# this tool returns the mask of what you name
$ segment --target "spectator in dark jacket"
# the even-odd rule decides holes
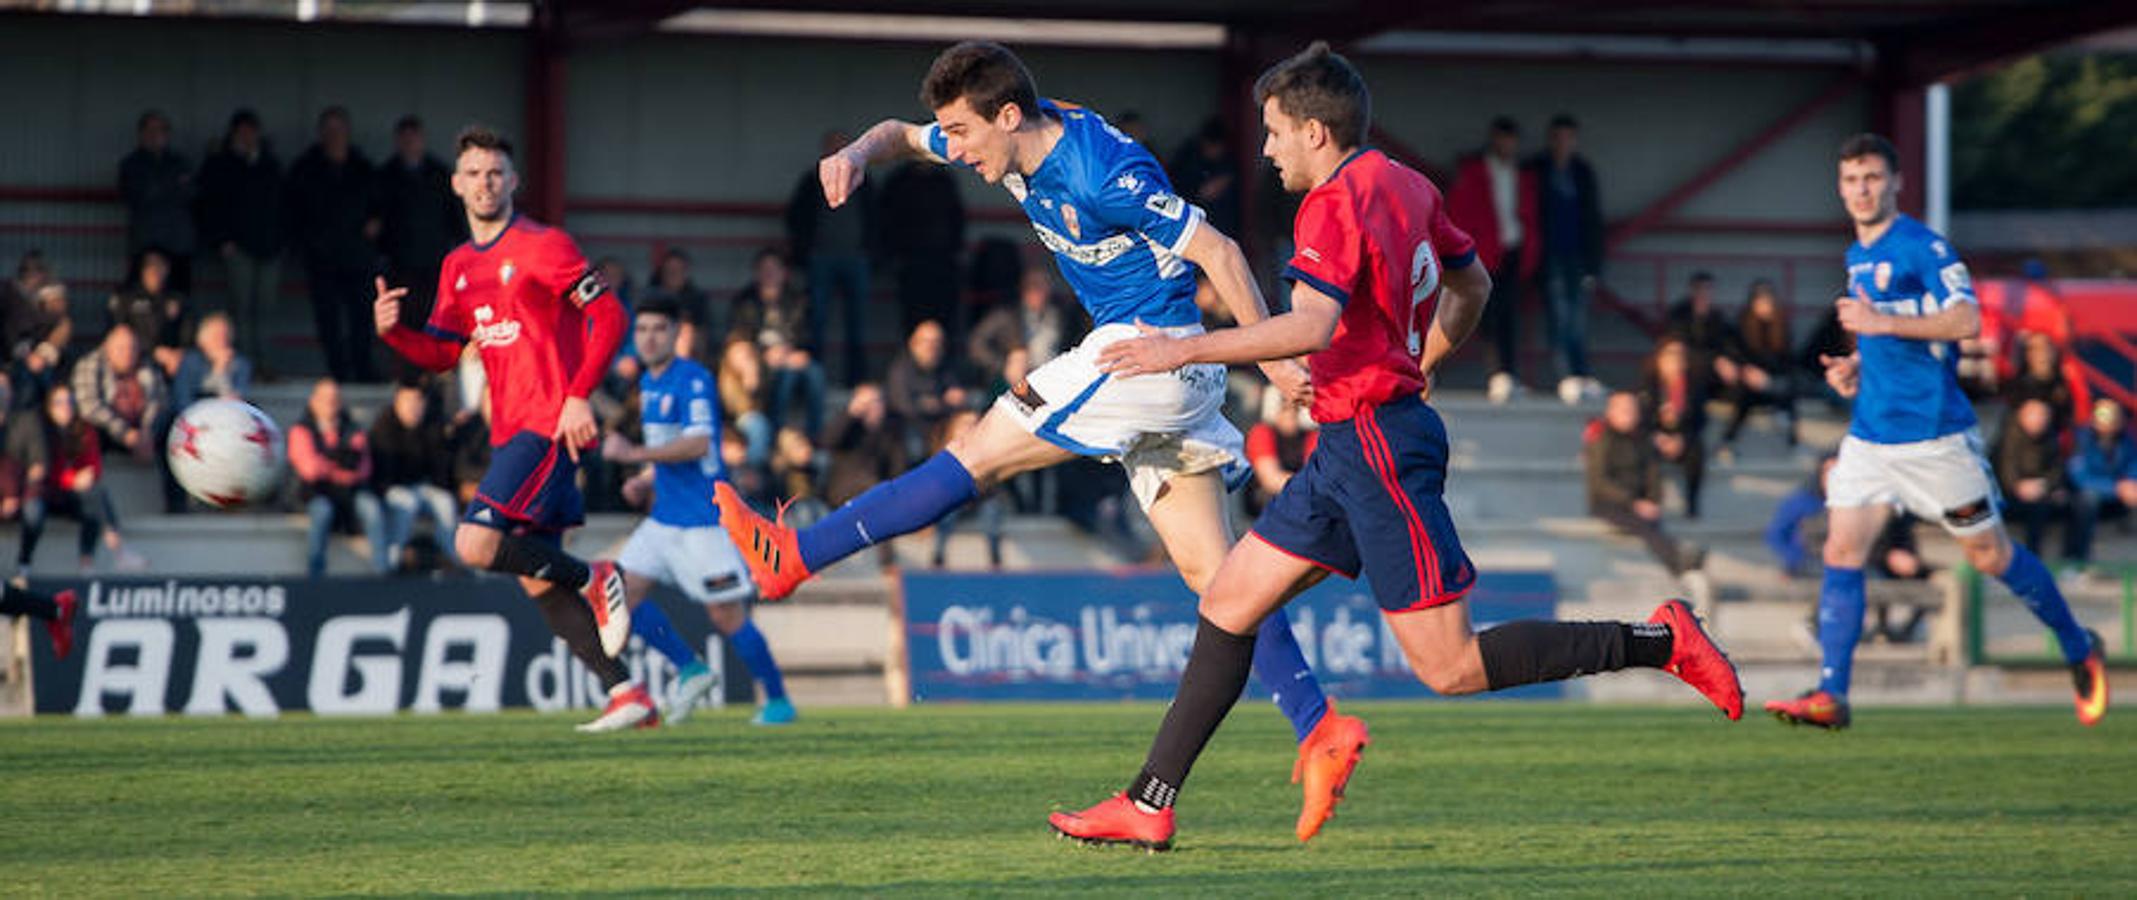
[[[921,322],[910,334],[905,352],[892,363],[886,378],[885,393],[891,410],[921,437],[931,433],[944,419],[967,403],[967,395],[951,365],[945,359],[945,335],[941,325],[931,320]]]
[[[1531,164],[1536,172],[1539,190],[1538,239],[1542,241],[1540,268],[1541,287],[1546,298],[1553,344],[1562,379],[1576,379],[1584,392],[1594,390],[1587,357],[1587,311],[1602,271],[1605,237],[1597,179],[1591,165],[1578,154],[1579,125],[1571,116],[1561,114],[1551,121],[1547,137],[1547,151]],[[1561,387],[1562,395],[1574,395]]]
[[[1622,390],[1609,396],[1601,427],[1594,429],[1585,451],[1586,482],[1590,514],[1622,532],[1640,538],[1658,561],[1676,576],[1701,568],[1704,554],[1669,536],[1661,527],[1662,505],[1661,459],[1643,423],[1640,398]]]
[[[335,381],[373,382],[377,380],[372,350],[372,279],[378,268],[377,253],[369,237],[375,172],[372,165],[352,143],[348,110],[335,105],[320,113],[316,143],[291,166],[287,193],[291,232],[297,240],[306,269],[318,343]]]
[[[1175,149],[1166,168],[1176,193],[1202,209],[1210,223],[1226,234],[1238,234],[1241,205],[1237,162],[1227,139],[1225,122],[1222,117],[1213,116],[1206,120],[1197,133]]]
[[[168,403],[165,381],[152,367],[143,363],[140,344],[131,327],[120,324],[109,329],[97,352],[84,356],[73,368],[71,383],[81,417],[99,431],[112,448],[144,460],[151,458],[157,445],[155,435]]]
[[[867,490],[904,472],[909,458],[903,425],[886,402],[883,390],[873,383],[864,383],[854,388],[844,415],[831,426],[825,447],[831,453],[831,461],[823,483],[826,504],[835,510]]]
[[[825,375],[808,337],[814,330],[808,325],[809,303],[792,287],[785,259],[774,249],[765,249],[755,258],[753,282],[737,292],[732,301],[731,338],[752,340],[759,346],[770,382],[769,419],[774,430],[789,424],[792,407],[797,401],[803,407],[803,429],[812,439],[822,431],[827,387]]]
[[[1519,306],[1525,286],[1536,276],[1543,242],[1538,239],[1538,170],[1520,164],[1520,130],[1513,119],[1502,116],[1493,120],[1484,150],[1460,161],[1447,205],[1449,217],[1475,239],[1478,258],[1492,275],[1494,287],[1479,324],[1493,352],[1493,370],[1487,393],[1497,403],[1512,397],[1521,387],[1519,376]]]
[[[1080,311],[1057,298],[1051,274],[1045,268],[1031,267],[1020,278],[1017,303],[992,310],[974,329],[967,348],[972,364],[991,378],[1003,375],[1013,351],[1023,350],[1025,371],[1044,365],[1074,344],[1083,330]]]
[[[373,231],[386,264],[388,283],[409,287],[410,293],[401,306],[404,323],[417,327],[427,322],[433,306],[439,273],[445,255],[467,239],[466,217],[450,186],[450,168],[427,150],[423,123],[417,116],[403,116],[395,126],[395,153],[377,171]]]
[[[264,335],[261,312],[274,302],[279,286],[283,240],[283,175],[279,161],[265,143],[257,114],[242,108],[232,115],[221,150],[208,158],[200,174],[200,231],[203,242],[217,254],[226,266],[230,289],[229,308],[246,357],[263,362]]]
[[[2112,399],[2095,399],[2088,427],[2079,429],[2067,467],[2071,490],[2071,517],[2066,539],[2066,558],[2081,566],[2090,564],[2094,532],[2101,518],[2121,518],[2137,507],[2137,442],[2128,433],[2126,411]]]
[[[1709,272],[1693,272],[1688,285],[1688,294],[1669,309],[1666,324],[1667,333],[1682,340],[1691,351],[1693,365],[1708,371],[1723,391],[1734,387],[1738,380],[1736,363],[1737,337],[1725,314],[1714,302],[1714,278]]]
[[[0,327],[4,327],[8,358],[8,370],[12,391],[10,410],[40,410],[45,391],[66,375],[59,368],[73,333],[65,286],[54,278],[40,251],[30,250],[21,257],[14,280],[0,282]]]
[[[451,455],[451,483],[455,498],[462,506],[472,502],[491,461],[492,448],[489,429],[490,403],[486,393],[478,401],[475,410],[464,409],[456,413],[447,427],[446,435]]]
[[[212,313],[203,318],[195,333],[194,348],[186,352],[172,384],[172,409],[179,414],[196,402],[206,398],[221,398],[241,401],[250,390],[253,372],[251,361],[237,352],[230,317],[222,313]]]
[[[1663,460],[1682,468],[1687,518],[1699,518],[1705,459],[1704,429],[1707,423],[1706,403],[1712,395],[1712,383],[1705,370],[1694,365],[1692,352],[1680,339],[1665,336],[1648,363],[1641,395],[1654,433],[1654,443]]]
[[[2061,351],[2049,335],[2030,331],[2022,336],[2020,347],[2020,364],[2015,375],[2003,385],[2002,396],[2008,408],[2015,409],[2027,400],[2041,400],[2048,404],[2053,415],[2053,429],[2058,435],[2069,427],[2079,412],[2073,390],[2063,371]]]
[[[1725,447],[1733,443],[1752,409],[1764,406],[1775,410],[1784,418],[1786,442],[1791,448],[1797,444],[1797,420],[1795,406],[1794,352],[1786,313],[1772,284],[1762,279],[1753,283],[1736,327],[1734,353],[1738,376],[1736,388],[1729,398],[1733,408],[1723,440]]]
[[[142,254],[127,283],[108,300],[106,326],[127,324],[146,347],[149,355],[166,379],[174,376],[185,352],[185,324],[189,313],[187,301],[172,287],[170,262],[162,251],[152,249]]]
[[[831,209],[824,199],[817,167],[811,165],[803,172],[790,197],[786,213],[787,240],[796,264],[806,270],[810,305],[810,344],[822,354],[829,352],[829,325],[835,317],[843,326],[841,359],[844,383],[851,387],[865,377],[862,314],[867,305],[871,282],[870,263],[878,247],[877,196],[872,181],[864,180],[838,209]],[[848,144],[848,135],[832,131],[823,137],[822,152],[828,157]]]
[[[313,386],[304,415],[288,432],[288,456],[309,521],[307,561],[307,576],[316,578],[325,574],[327,542],[332,531],[348,532],[358,525],[369,541],[377,571],[390,571],[380,503],[371,486],[373,464],[367,438],[342,403],[338,384],[331,378],[322,378]]]
[[[692,258],[682,248],[670,248],[664,253],[647,288],[645,302],[673,304],[680,318],[676,355],[716,366],[722,336],[726,334],[724,320],[713,307],[709,295],[692,280]]]
[[[2059,433],[2053,426],[2054,413],[2046,401],[2030,398],[2009,411],[1996,439],[1993,468],[2005,501],[2005,517],[2024,528],[2024,545],[2038,555],[2043,554],[2046,529],[2067,502],[2064,455]]]
[[[882,188],[880,223],[885,249],[896,271],[898,305],[904,314],[903,327],[909,330],[922,321],[935,320],[955,335],[963,334],[958,314],[959,256],[965,246],[965,213],[954,177],[943,165],[912,161],[892,172]]]
[[[384,500],[386,557],[389,564],[398,564],[411,541],[418,518],[429,518],[442,551],[451,558],[453,543],[449,536],[457,521],[456,504],[447,486],[452,483],[452,455],[443,424],[429,413],[429,399],[421,383],[404,381],[395,387],[390,406],[380,412],[371,429],[369,439],[372,462],[371,488]]]
[[[163,251],[171,266],[171,279],[177,291],[190,291],[192,259],[196,249],[196,235],[192,212],[195,182],[190,162],[170,147],[171,122],[161,111],[148,110],[137,120],[137,148],[122,159],[119,168],[119,191],[128,211],[127,254],[134,261],[151,248]]]
[[[44,444],[42,457],[30,467],[29,476],[34,487],[23,509],[23,527],[17,562],[18,574],[28,571],[49,515],[61,515],[77,519],[82,525],[77,545],[80,569],[85,573],[92,569],[99,540],[112,552],[116,566],[125,571],[145,570],[148,561],[126,547],[120,535],[117,514],[103,479],[104,466],[99,431],[79,416],[70,387],[55,384],[45,397],[42,424]]]

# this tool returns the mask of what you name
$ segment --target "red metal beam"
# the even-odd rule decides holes
[[[1824,89],[1759,132],[1732,148],[1721,157],[1639,212],[1610,227],[1605,248],[1613,250],[1627,241],[1655,228],[1681,206],[1811,118],[1858,89],[1861,83],[1855,75],[1849,74],[1836,79]]]
[[[565,99],[568,74],[568,46],[563,29],[564,13],[561,0],[542,0],[535,4],[525,40],[527,81],[525,100],[526,133],[522,155],[524,169],[520,207],[539,221],[562,225],[565,213],[567,141]]]

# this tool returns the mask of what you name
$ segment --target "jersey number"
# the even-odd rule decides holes
[[[1408,352],[1413,359],[1421,356],[1423,323],[1419,320],[1418,311],[1440,286],[1440,274],[1438,261],[1429,240],[1420,242],[1413,253],[1410,275],[1410,298],[1409,307],[1405,314]]]

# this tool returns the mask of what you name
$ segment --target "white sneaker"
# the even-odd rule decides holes
[[[590,722],[575,726],[575,730],[581,733],[604,733],[636,728],[650,728],[659,725],[659,715],[649,694],[640,684],[619,685],[611,694],[610,700],[602,715]]]
[[[1519,382],[1510,374],[1502,371],[1491,374],[1487,386],[1487,398],[1493,405],[1503,405],[1510,401],[1520,390]]]
[[[680,725],[689,718],[693,710],[703,703],[721,683],[720,676],[706,668],[683,680],[678,684],[661,714],[663,721],[669,725]]]
[[[1599,402],[1607,398],[1609,392],[1599,379],[1592,377],[1585,377],[1580,380],[1580,387],[1581,397],[1584,401]]]
[[[1567,377],[1560,380],[1557,387],[1557,395],[1566,406],[1576,406],[1581,402],[1583,387],[1579,378]]]

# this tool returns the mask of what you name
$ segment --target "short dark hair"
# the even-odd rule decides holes
[[[1499,134],[1517,135],[1521,132],[1517,121],[1509,116],[1501,115],[1494,117],[1491,121],[1489,128],[1491,132]]]
[[[1896,174],[1901,171],[1899,154],[1890,141],[1879,134],[1864,132],[1849,137],[1841,144],[1837,156],[1837,162],[1844,162],[1874,155],[1883,157],[1891,173]]]
[[[1690,276],[1688,283],[1692,285],[1707,284],[1712,284],[1715,280],[1714,275],[1710,272],[1703,270],[1694,271]]]
[[[478,124],[469,126],[461,130],[456,138],[456,156],[472,149],[481,149],[500,153],[509,158],[514,158],[513,145],[490,127]]]
[[[1257,105],[1265,104],[1271,96],[1276,98],[1279,110],[1289,116],[1303,120],[1317,120],[1327,127],[1338,144],[1345,148],[1363,147],[1371,122],[1371,103],[1369,91],[1361,75],[1343,56],[1332,51],[1326,41],[1316,41],[1300,53],[1269,68],[1256,80],[1254,94]]]
[[[250,126],[256,129],[261,127],[261,120],[257,113],[249,107],[244,107],[236,110],[232,113],[225,132],[234,132],[238,127]]]
[[[752,259],[753,266],[762,262],[769,258],[778,260],[783,264],[789,263],[786,254],[777,247],[764,247]]]
[[[1004,105],[1016,104],[1028,118],[1039,114],[1037,91],[1030,73],[1013,53],[999,44],[987,41],[967,41],[956,44],[942,52],[931,65],[922,85],[921,100],[930,111],[944,108],[963,98],[984,118],[993,119]]]
[[[399,118],[394,129],[396,134],[412,131],[419,131],[423,129],[423,123],[419,116],[412,114],[406,114]]]
[[[344,105],[334,104],[323,109],[317,117],[316,124],[322,126],[332,120],[339,120],[345,125],[350,124],[351,118],[349,111]]]
[[[1566,128],[1567,129],[1578,130],[1580,126],[1576,118],[1569,113],[1559,113],[1550,120],[1548,127],[1552,129]]]
[[[633,316],[654,315],[666,318],[673,322],[680,320],[680,311],[678,305],[672,300],[665,297],[651,297],[639,302],[633,311]]]
[[[150,108],[142,112],[137,119],[137,131],[146,127],[152,122],[161,122],[167,126],[171,124],[169,117],[159,109]]]

